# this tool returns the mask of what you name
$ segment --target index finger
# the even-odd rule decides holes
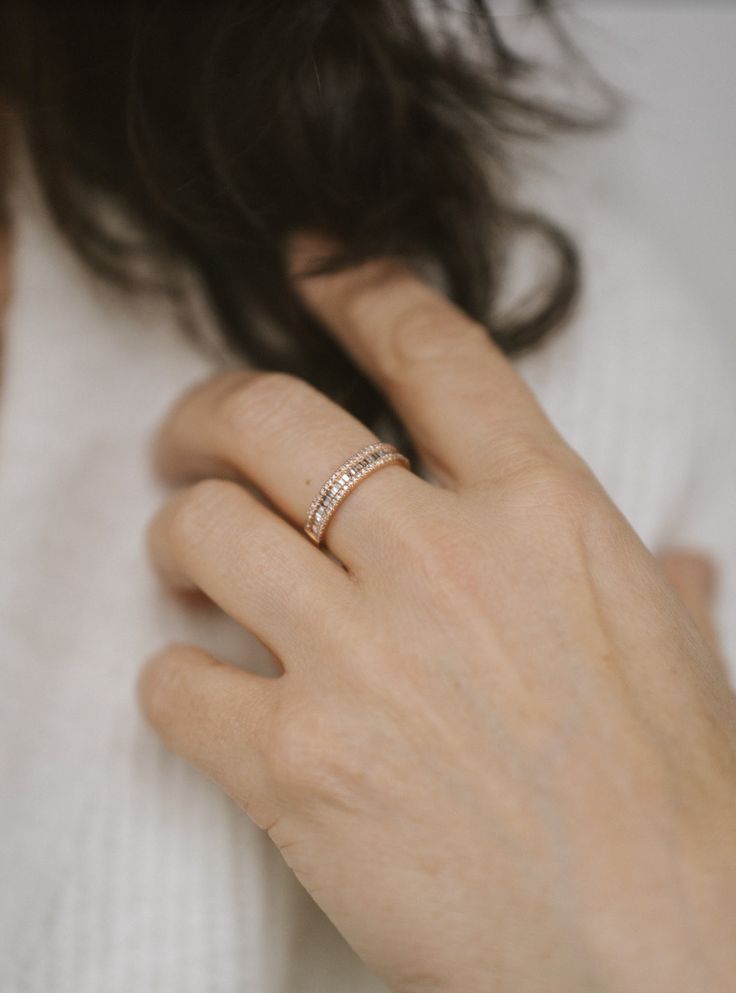
[[[487,329],[422,280],[407,265],[396,259],[376,260],[335,274],[305,275],[319,257],[330,252],[323,243],[305,235],[292,243],[291,264],[297,290],[307,305],[378,385],[406,426],[428,466],[438,470],[444,482],[461,486],[493,476],[525,441],[539,446],[560,440],[525,383],[490,338]]]

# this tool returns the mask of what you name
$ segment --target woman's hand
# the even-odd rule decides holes
[[[172,482],[201,481],[177,494],[152,524],[151,544],[158,568],[173,588],[199,589],[261,639],[282,663],[285,674],[272,680],[223,664],[192,647],[172,646],[146,667],[141,684],[142,706],[169,746],[213,776],[271,836],[300,880],[366,962],[398,993],[568,993],[732,990],[736,968],[736,729],[734,707],[723,670],[658,566],[584,464],[560,439],[510,364],[489,342],[486,332],[398,263],[380,262],[337,275],[299,279],[302,296],[388,395],[442,486],[434,486],[398,466],[383,468],[361,483],[338,510],[326,536],[333,558],[317,550],[300,531],[311,498],[336,465],[375,438],[369,430],[307,384],[283,375],[243,372],[219,377],[186,396],[163,427],[160,462]],[[247,481],[268,499],[267,505],[238,483]]]

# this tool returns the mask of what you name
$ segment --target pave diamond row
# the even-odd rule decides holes
[[[399,464],[409,467],[409,461],[391,444],[375,443],[361,449],[335,470],[322,487],[312,502],[307,513],[304,529],[308,536],[319,545],[329,522],[345,496],[364,478],[377,469],[390,464]]]

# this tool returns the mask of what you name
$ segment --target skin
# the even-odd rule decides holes
[[[226,477],[259,486],[281,518],[232,485],[210,482],[184,491],[159,515],[150,532],[153,555],[167,582],[181,591],[203,590],[274,648],[285,675],[268,683],[185,646],[173,647],[148,664],[140,684],[142,706],[169,744],[217,779],[271,836],[299,877],[364,959],[397,991],[728,989],[734,966],[733,707],[725,684],[712,612],[715,566],[697,551],[671,550],[654,563],[591,477],[553,432],[503,359],[449,306],[402,271],[378,266],[338,278],[304,281],[304,297],[393,398],[447,488],[435,493],[393,468],[368,479],[341,508],[327,536],[336,558],[323,557],[284,522],[300,523],[316,485],[342,455],[373,439],[369,431],[301,383],[270,376],[235,375],[212,381],[184,399],[163,427],[160,465],[172,481]],[[0,213],[0,321],[11,295],[11,240],[8,219]],[[471,415],[476,438],[467,439],[463,413]]]
[[[178,489],[149,530],[152,557],[165,582],[179,592],[199,591],[264,641],[284,668],[282,676],[269,680],[182,644],[169,647],[146,665],[139,684],[142,708],[167,745],[212,776],[271,837],[296,875],[364,960],[395,993],[625,993],[732,990],[736,962],[736,715],[709,611],[714,569],[697,554],[670,553],[661,564],[649,553],[580,458],[561,439],[509,362],[490,344],[486,332],[400,264],[381,260],[339,275],[305,278],[297,275],[321,245],[304,237],[293,246],[294,279],[303,299],[392,401],[440,483],[434,486],[400,467],[386,467],[365,480],[340,507],[327,532],[327,555],[299,531],[312,496],[338,463],[375,438],[367,428],[304,382],[281,374],[236,372],[210,380],[183,397],[164,424],[157,448],[160,470]]]

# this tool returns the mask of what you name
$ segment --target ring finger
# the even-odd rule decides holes
[[[311,656],[324,650],[324,626],[322,614],[314,609],[316,603],[326,604],[340,615],[356,609],[357,591],[344,571],[328,557],[317,555],[289,525],[239,485],[230,481],[209,479],[179,491],[159,511],[149,528],[149,545],[156,568],[169,587],[179,591],[200,590],[271,649],[287,669],[302,656]]]
[[[243,478],[254,485],[289,520],[302,527],[314,496],[335,469],[358,450],[379,440],[367,427],[307,383],[285,374],[240,371],[217,376],[186,394],[166,419],[157,444],[157,460],[163,475],[175,484],[212,476]],[[437,489],[396,464],[384,466],[359,484],[337,510],[324,537],[329,549],[352,571],[367,555],[365,535],[378,536],[384,523],[403,506],[412,506],[412,513],[431,494],[437,494]]]

